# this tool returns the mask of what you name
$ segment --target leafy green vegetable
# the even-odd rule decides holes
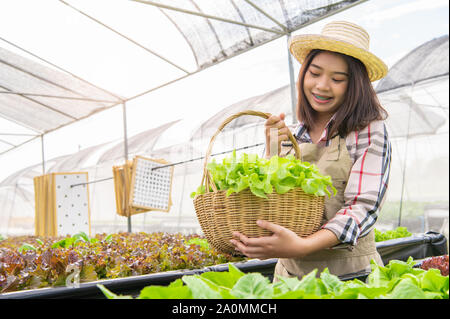
[[[113,239],[113,235],[111,234],[109,234],[109,235],[105,237],[105,242],[110,243],[112,240]]]
[[[194,275],[192,276],[183,276],[182,279],[184,283],[188,286],[192,293],[192,297],[195,299],[219,299],[222,297],[220,291],[220,286],[213,283],[207,279],[198,275]]]
[[[176,287],[154,286],[150,286],[146,287],[142,290],[140,294],[139,299],[171,299],[175,296],[177,296],[177,299],[192,299],[192,294],[190,289],[186,286]]]
[[[53,248],[69,248],[73,244],[75,240],[73,238],[69,237],[56,242],[50,247]]]
[[[338,294],[341,290],[344,284],[339,278],[329,273],[328,269],[326,269],[321,273],[320,278],[321,280],[328,292],[335,294]]]
[[[296,187],[301,187],[305,193],[320,196],[332,196],[328,188],[330,188],[336,196],[336,189],[332,186],[331,176],[323,176],[319,171],[316,165],[301,161],[297,159],[291,154],[285,157],[272,156],[270,159],[260,158],[255,154],[249,154],[243,153],[238,161],[236,157],[236,151],[234,150],[232,156],[224,158],[221,163],[217,163],[214,158],[207,166],[207,167],[218,190],[227,190],[226,195],[228,196],[233,193],[248,189],[257,196],[264,198],[274,190],[280,194],[286,193]],[[197,188],[196,192],[191,193],[192,199],[195,195],[205,193],[205,187],[202,185]]]
[[[216,285],[231,289],[244,274],[243,272],[242,272],[236,267],[232,264],[229,264],[229,271],[227,272],[206,272],[201,275],[202,277],[207,279],[209,280]]]
[[[21,253],[22,253],[27,250],[34,250],[35,252],[36,248],[35,246],[34,248],[34,246],[30,244],[25,243],[17,250]]]
[[[83,243],[90,243],[92,244],[98,242],[98,239],[94,238],[89,238],[89,236],[84,232],[79,232],[71,237],[65,238],[59,241],[54,243],[51,248],[68,248],[82,242]]]
[[[193,244],[198,245],[207,250],[211,249],[210,248],[209,244],[207,240],[208,239],[203,239],[196,237],[195,237],[186,242],[187,245],[191,245]]]
[[[403,280],[399,281],[399,282],[394,288],[391,293],[387,294],[386,297],[390,299],[426,299],[426,296],[423,290],[419,287],[415,283],[412,278],[406,278]]]
[[[423,276],[421,276],[420,285],[423,289],[429,292],[438,292],[448,297],[449,285],[449,279],[448,275],[443,277],[438,269],[430,269],[425,272]]]
[[[175,281],[167,287],[157,286],[151,286],[143,289],[139,298],[190,298],[257,299],[261,298],[268,299],[358,299],[449,299],[449,277],[441,275],[439,270],[435,269],[426,270],[414,268],[414,260],[410,257],[407,262],[393,260],[386,266],[379,266],[371,260],[372,271],[369,275],[366,283],[356,279],[349,281],[341,281],[337,276],[333,275],[326,269],[317,277],[317,270],[312,271],[301,279],[279,276],[279,281],[271,284],[268,279],[259,273],[243,273],[230,263],[228,272],[207,272],[200,275],[186,276]],[[105,292],[106,297],[111,296]]]
[[[273,295],[273,287],[270,283],[267,277],[265,277],[259,273],[252,273],[241,277],[232,288],[231,293],[235,297],[243,299],[262,299],[271,298]]]
[[[104,294],[108,299],[132,299],[132,297],[130,296],[124,296],[115,294],[102,285],[101,284],[97,284],[97,286]]]
[[[375,241],[378,242],[384,241],[397,238],[409,237],[413,234],[409,232],[406,227],[397,227],[396,229],[392,230],[388,230],[383,232],[376,229],[375,230]]]
[[[220,253],[211,248],[206,248],[207,242],[205,238],[196,234],[184,235],[177,233],[170,234],[161,232],[151,233],[129,233],[97,234],[92,239],[82,232],[70,237],[40,238],[33,236],[22,236],[10,237],[0,242],[0,293],[26,289],[60,286],[65,284],[70,273],[67,269],[73,265],[80,270],[79,275],[80,283],[105,279],[112,279],[182,269],[199,269],[213,265],[244,260],[244,257],[238,257]],[[183,288],[178,291],[180,293],[187,288]],[[222,293],[226,296],[225,292],[217,288]],[[236,283],[232,281],[230,288]],[[234,277],[239,277],[237,272]],[[204,278],[211,280],[209,276]],[[179,285],[184,286],[182,281]],[[197,243],[187,245],[186,243]]]
[[[426,259],[421,262],[420,268],[426,270],[433,268],[434,269],[438,269],[440,272],[442,276],[448,276],[449,274],[449,255],[447,254],[445,255],[439,256],[435,256]]]

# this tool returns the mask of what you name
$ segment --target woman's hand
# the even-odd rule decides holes
[[[274,233],[270,236],[255,238],[250,238],[238,232],[233,232],[233,238],[231,241],[238,251],[251,258],[267,259],[268,258],[285,258],[300,257],[304,255],[307,251],[306,247],[303,247],[305,240],[295,234],[295,233],[288,229],[279,225],[266,221],[258,220],[257,225]]]
[[[254,238],[250,238],[238,232],[233,232],[233,238],[230,242],[235,246],[238,251],[251,258],[265,259],[270,258],[301,258],[320,250],[334,246],[340,243],[335,234],[327,229],[322,229],[305,238],[300,237],[292,231],[279,225],[266,221],[258,220],[257,225],[274,233],[270,236]]]
[[[279,116],[275,115],[271,115],[266,121],[265,124],[266,146],[266,158],[271,156],[280,154],[281,142],[289,139],[288,135],[289,129],[286,125],[284,121],[285,117],[285,113],[281,113]],[[276,142],[270,140],[271,134],[271,129],[276,129],[277,133],[276,135],[278,138]],[[277,145],[277,150],[271,150],[271,145]]]

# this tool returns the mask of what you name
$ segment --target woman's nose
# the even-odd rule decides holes
[[[321,76],[323,77],[318,78],[316,84],[316,88],[324,91],[328,90],[330,87],[329,83],[329,79],[327,77]]]

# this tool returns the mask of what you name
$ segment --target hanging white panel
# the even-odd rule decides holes
[[[80,232],[84,232],[90,235],[90,218],[89,201],[88,184],[84,184],[88,182],[88,173],[64,173],[62,174],[55,174],[56,212],[57,234],[61,236],[68,235],[72,235]],[[76,185],[82,183],[82,185]]]

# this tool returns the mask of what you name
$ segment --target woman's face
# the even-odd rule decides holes
[[[305,74],[303,88],[306,98],[314,110],[319,113],[319,116],[326,116],[331,117],[343,103],[347,90],[349,78],[348,71],[348,65],[341,55],[330,52],[324,51],[318,53],[313,59]]]

